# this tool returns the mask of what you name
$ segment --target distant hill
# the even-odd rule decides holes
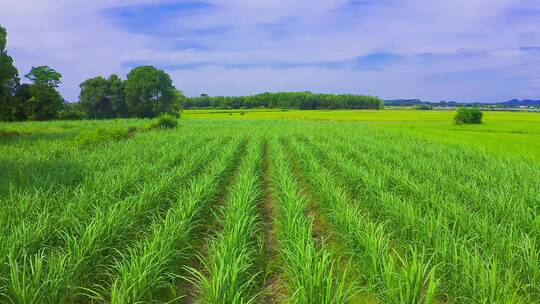
[[[465,103],[453,101],[445,101],[435,102],[423,101],[419,99],[394,99],[390,100],[384,100],[385,106],[407,106],[430,105],[436,107],[452,107],[465,106],[484,107],[488,106],[495,107],[502,107],[515,108],[523,106],[528,107],[540,107],[540,100],[536,100],[526,99],[522,100],[514,99],[507,101],[501,102],[479,103]]]
[[[526,106],[526,107],[533,106],[540,106],[540,100],[533,100],[527,99],[523,100],[514,99],[500,103],[501,104],[511,107],[515,107]]]

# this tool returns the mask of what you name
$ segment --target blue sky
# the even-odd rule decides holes
[[[76,101],[79,91],[79,83],[91,77],[116,73],[123,77],[133,66],[151,64],[166,70],[172,77],[176,86],[188,95],[208,94],[240,95],[271,91],[300,91],[373,94],[385,98],[418,98],[426,100],[498,101],[516,98],[540,98],[540,0],[333,0],[219,0],[197,1],[147,0],[89,1],[67,0],[19,0],[3,3],[0,12],[0,23],[8,28],[8,47],[21,74],[28,72],[32,65],[49,65],[64,74],[61,92],[67,100]]]

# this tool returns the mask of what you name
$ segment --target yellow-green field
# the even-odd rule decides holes
[[[374,110],[262,110],[183,110],[183,118],[188,119],[262,119],[279,120],[296,119],[319,120],[354,121],[364,122],[386,128],[393,128],[404,129],[437,140],[458,144],[466,144],[482,150],[498,154],[511,155],[540,161],[540,113],[528,112],[502,112],[488,111],[484,112],[483,125],[466,125],[458,126],[453,123],[454,111],[389,110],[378,111]]]

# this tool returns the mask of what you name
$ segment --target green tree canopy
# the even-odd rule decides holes
[[[125,100],[124,83],[117,74],[112,74],[107,80],[109,86],[110,94],[109,96],[113,112],[115,117],[126,117],[128,113],[127,110],[127,106]]]
[[[6,50],[7,44],[7,31],[4,27],[0,25],[0,52],[2,52]]]
[[[106,79],[100,76],[86,80],[80,84],[81,91],[79,97],[81,105],[86,112],[88,118],[110,118],[114,116],[112,112],[112,107],[109,96],[110,96],[110,90],[109,85]]]
[[[61,82],[61,74],[55,70],[47,66],[40,66],[36,67],[33,67],[29,73],[24,76],[32,81],[34,85],[44,87],[57,88]]]
[[[0,25],[0,120],[14,120],[14,114],[16,105],[15,102],[14,95],[19,83],[18,71],[13,64],[13,59],[8,53],[6,48],[7,46],[7,32],[5,28]]]
[[[42,66],[38,67],[33,67],[29,73],[24,76],[33,82],[29,90],[32,97],[25,101],[24,102],[24,112],[27,118],[33,120],[44,120],[53,119],[58,116],[58,112],[62,109],[64,101],[61,95],[56,89],[61,82],[61,74],[55,70],[47,66]]]
[[[157,116],[161,113],[172,112],[175,108],[177,97],[177,93],[170,77],[167,73],[152,66],[142,66],[132,69],[129,73],[125,82],[125,98],[128,109],[130,115],[138,117],[153,117]]]
[[[478,109],[474,108],[459,107],[457,110],[454,120],[455,124],[481,124],[482,122],[483,113]]]
[[[124,96],[123,82],[117,75],[113,74],[107,79],[100,76],[89,79],[80,84],[81,91],[79,97],[81,105],[89,118],[105,118],[122,117],[126,116],[127,112]]]
[[[26,105],[27,101],[33,97],[33,86],[30,84],[23,84],[18,87],[15,96],[15,103],[13,107],[13,119],[11,120],[17,121],[21,121],[29,119],[26,114]]]

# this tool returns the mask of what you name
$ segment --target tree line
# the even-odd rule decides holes
[[[282,108],[305,109],[380,109],[384,107],[384,101],[378,97],[363,95],[341,94],[317,94],[309,92],[290,92],[268,93],[269,92],[260,94],[248,96],[210,96],[203,94],[198,97],[194,97],[186,98],[183,104],[183,108],[228,108],[232,109],[247,108]]]

